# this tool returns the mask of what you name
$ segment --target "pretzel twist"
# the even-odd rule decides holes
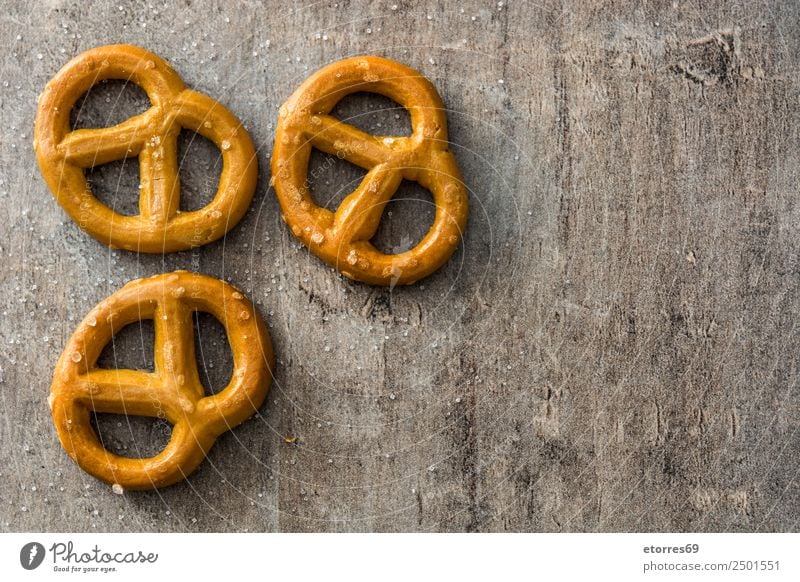
[[[98,478],[126,489],[147,489],[167,486],[184,478],[200,464],[218,436],[244,421],[256,411],[265,399],[271,380],[274,358],[267,328],[252,303],[228,283],[199,274],[177,271],[131,282],[96,306],[80,324],[69,341],[57,364],[51,389],[50,404],[59,439],[68,453],[84,470]],[[90,411],[164,418],[173,425],[171,440],[162,452],[152,458],[128,458],[111,453],[105,448],[90,424]],[[215,395],[205,396],[196,364],[192,318],[195,311],[208,312],[217,318],[226,329],[233,357],[233,374],[227,386]],[[123,326],[143,319],[153,319],[155,328],[155,369],[153,373],[128,369],[100,369],[96,364],[102,349]]]
[[[34,146],[41,171],[56,200],[83,229],[108,246],[151,253],[171,252],[196,247],[220,238],[242,218],[254,194],[257,176],[257,163],[252,142],[238,119],[222,105],[204,94],[186,88],[180,77],[166,62],[146,50],[130,45],[110,45],[89,50],[75,57],[48,83],[39,99],[34,136]],[[70,113],[78,98],[96,84],[104,79],[118,79],[135,82],[146,92],[152,103],[148,110],[113,127],[70,131]],[[181,211],[178,151],[178,136],[183,127],[208,138],[221,150],[223,165],[217,193],[208,205],[196,211]],[[123,215],[106,206],[94,196],[85,176],[85,169],[130,157],[138,157],[140,178],[139,215]]]
[[[438,269],[456,249],[465,229],[468,211],[468,196],[454,157],[448,149],[447,123],[442,102],[434,86],[419,73],[397,62],[373,56],[363,56],[343,60],[324,67],[305,81],[280,109],[274,150],[271,163],[275,189],[281,205],[284,219],[294,234],[316,255],[349,278],[377,285],[411,284]],[[416,181],[431,192],[437,208],[433,226],[417,246],[400,254],[384,254],[369,242],[378,228],[385,205],[394,195],[403,179]],[[375,92],[391,98],[411,112],[412,135],[408,137],[370,135],[328,114],[344,96],[359,91]],[[309,159],[312,147],[347,160],[367,170],[367,175],[357,189],[345,198],[335,213],[317,205],[311,196],[307,181]]]

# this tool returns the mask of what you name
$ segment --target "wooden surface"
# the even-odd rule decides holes
[[[3,51],[0,81],[0,255],[0,346],[0,530],[109,531],[417,530],[422,531],[796,531],[800,509],[798,434],[800,148],[797,69],[800,58],[800,10],[796,2],[508,2],[444,2],[442,9],[409,2],[324,2],[291,10],[246,3],[183,1],[178,8],[114,2],[87,10],[81,2],[54,0],[43,3],[12,2],[0,17]],[[279,361],[274,387],[258,416],[220,439],[200,469],[187,482],[156,492],[118,495],[77,468],[58,443],[46,403],[53,366],[75,325],[92,306],[131,279],[179,268],[192,269],[232,281],[254,299],[269,325]],[[441,271],[411,288],[380,289],[344,280],[298,245],[280,218],[268,170],[278,106],[312,71],[336,59],[365,52],[391,57],[420,70],[434,82],[447,105],[452,146],[471,192],[472,211],[464,245]],[[64,62],[87,48],[115,42],[135,42],[169,60],[189,85],[219,99],[243,120],[259,150],[260,182],[250,213],[223,241],[192,251],[156,257],[111,251],[82,232],[57,205],[40,178],[31,145],[37,94]],[[431,197],[417,186],[405,184],[378,234],[378,243],[391,252],[409,248],[432,221]],[[142,93],[113,82],[96,88],[74,116],[81,126],[114,124],[147,106]],[[186,206],[200,206],[213,190],[220,158],[212,146],[187,134],[182,146]],[[99,418],[100,432],[121,452],[150,455],[167,441],[169,426],[126,418]],[[407,131],[407,117],[383,99],[353,96],[335,111],[373,133]],[[136,208],[137,166],[129,160],[91,172],[98,195],[123,211]],[[364,173],[318,154],[313,182],[319,201],[335,205]],[[151,366],[152,324],[126,330],[102,358],[108,366]],[[199,350],[210,390],[225,384],[227,359],[220,327],[201,317]]]

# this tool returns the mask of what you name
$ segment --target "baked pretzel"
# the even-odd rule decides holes
[[[106,482],[133,490],[163,487],[183,479],[200,464],[218,436],[244,421],[256,411],[265,399],[271,380],[274,358],[267,328],[251,302],[228,283],[199,274],[177,271],[131,282],[96,306],[80,324],[67,344],[55,370],[49,402],[60,441],[68,453],[85,471]],[[128,458],[111,453],[105,448],[90,424],[90,411],[164,418],[173,425],[171,440],[162,452],[152,458]],[[233,376],[224,390],[206,397],[196,366],[192,315],[195,311],[208,312],[217,318],[226,329],[233,357]],[[126,325],[143,319],[153,319],[155,328],[155,372],[98,368],[96,364],[103,347]]]
[[[141,48],[129,45],[110,45],[89,50],[74,58],[48,83],[40,97],[35,125],[34,146],[41,171],[56,200],[81,227],[98,240],[112,247],[151,253],[171,252],[200,246],[220,238],[242,218],[254,194],[257,176],[257,162],[253,145],[241,122],[223,106],[208,96],[186,88],[180,77],[163,59]],[[153,104],[148,110],[113,127],[70,131],[70,113],[78,98],[103,79],[119,79],[132,81],[144,89]],[[208,205],[196,211],[180,211],[180,187],[177,143],[181,128],[187,128],[209,139],[221,150],[223,165],[217,193]],[[84,173],[85,169],[130,157],[138,157],[140,174],[139,215],[124,216],[106,206],[93,195]]]
[[[294,234],[316,255],[351,279],[378,285],[411,284],[438,269],[457,248],[466,224],[468,209],[468,198],[454,156],[448,149],[447,123],[442,102],[434,86],[419,73],[397,62],[373,56],[363,56],[347,59],[328,65],[308,78],[281,107],[271,163],[275,189],[282,208],[284,219]],[[393,196],[403,179],[416,181],[431,192],[436,205],[435,220],[430,230],[417,246],[401,254],[384,254],[369,242],[378,228],[385,205]],[[410,112],[413,131],[410,137],[377,136],[366,133],[328,114],[345,95],[360,91],[379,93],[394,100]],[[312,147],[337,156],[368,170],[366,177],[355,191],[348,195],[334,213],[317,205],[310,194],[307,179],[309,159]]]

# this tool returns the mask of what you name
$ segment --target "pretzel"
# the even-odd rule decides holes
[[[220,238],[242,218],[254,194],[257,176],[257,163],[252,142],[238,119],[222,105],[204,94],[187,89],[180,77],[166,62],[146,50],[130,45],[110,45],[89,50],[75,57],[48,83],[40,97],[35,125],[34,146],[41,171],[56,200],[83,229],[108,246],[150,253],[170,252],[196,247]],[[148,110],[113,127],[70,131],[70,112],[80,96],[103,79],[119,79],[132,81],[144,89],[153,104]],[[223,165],[217,193],[208,205],[196,211],[180,211],[180,187],[177,143],[181,128],[187,128],[209,139],[221,150]],[[123,215],[106,206],[93,195],[84,173],[85,169],[129,157],[138,157],[140,177],[139,214],[134,216]]]
[[[133,490],[163,487],[185,478],[200,464],[218,436],[244,421],[260,407],[268,392],[274,360],[269,334],[253,304],[229,284],[200,274],[177,271],[131,282],[96,306],[80,324],[69,341],[56,366],[49,402],[59,438],[66,451],[85,471],[115,486]],[[164,418],[173,425],[171,440],[162,452],[152,458],[127,458],[108,452],[90,424],[90,411]],[[233,377],[223,391],[205,397],[196,364],[192,318],[195,311],[208,312],[217,318],[226,329],[233,357]],[[100,353],[116,332],[129,323],[153,318],[155,329],[155,369],[154,373],[128,369],[103,369],[96,366]]]
[[[411,284],[435,271],[448,259],[457,247],[465,227],[468,213],[468,198],[454,156],[448,149],[447,123],[442,102],[434,86],[419,73],[397,62],[373,56],[361,56],[340,61],[324,67],[306,80],[280,109],[274,150],[271,162],[275,189],[281,205],[284,219],[294,233],[313,253],[351,279],[378,285]],[[403,179],[416,181],[432,193],[436,208],[435,222],[420,243],[406,252],[392,255],[381,252],[369,242],[378,228],[385,205],[395,193]],[[379,93],[396,101],[410,112],[413,131],[410,137],[377,136],[366,133],[328,114],[344,96],[359,91]],[[334,213],[317,205],[310,194],[307,179],[309,159],[312,147],[347,160],[367,170],[367,175],[356,190],[347,196]]]

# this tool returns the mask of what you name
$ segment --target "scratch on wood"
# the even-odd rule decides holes
[[[653,405],[654,403],[656,413],[655,434],[653,435],[652,444],[656,444],[660,441],[662,433],[662,423],[661,408],[657,400],[653,398]]]
[[[738,434],[739,430],[739,424],[740,422],[738,412],[735,407],[730,410],[730,433],[732,438],[736,438]]]

